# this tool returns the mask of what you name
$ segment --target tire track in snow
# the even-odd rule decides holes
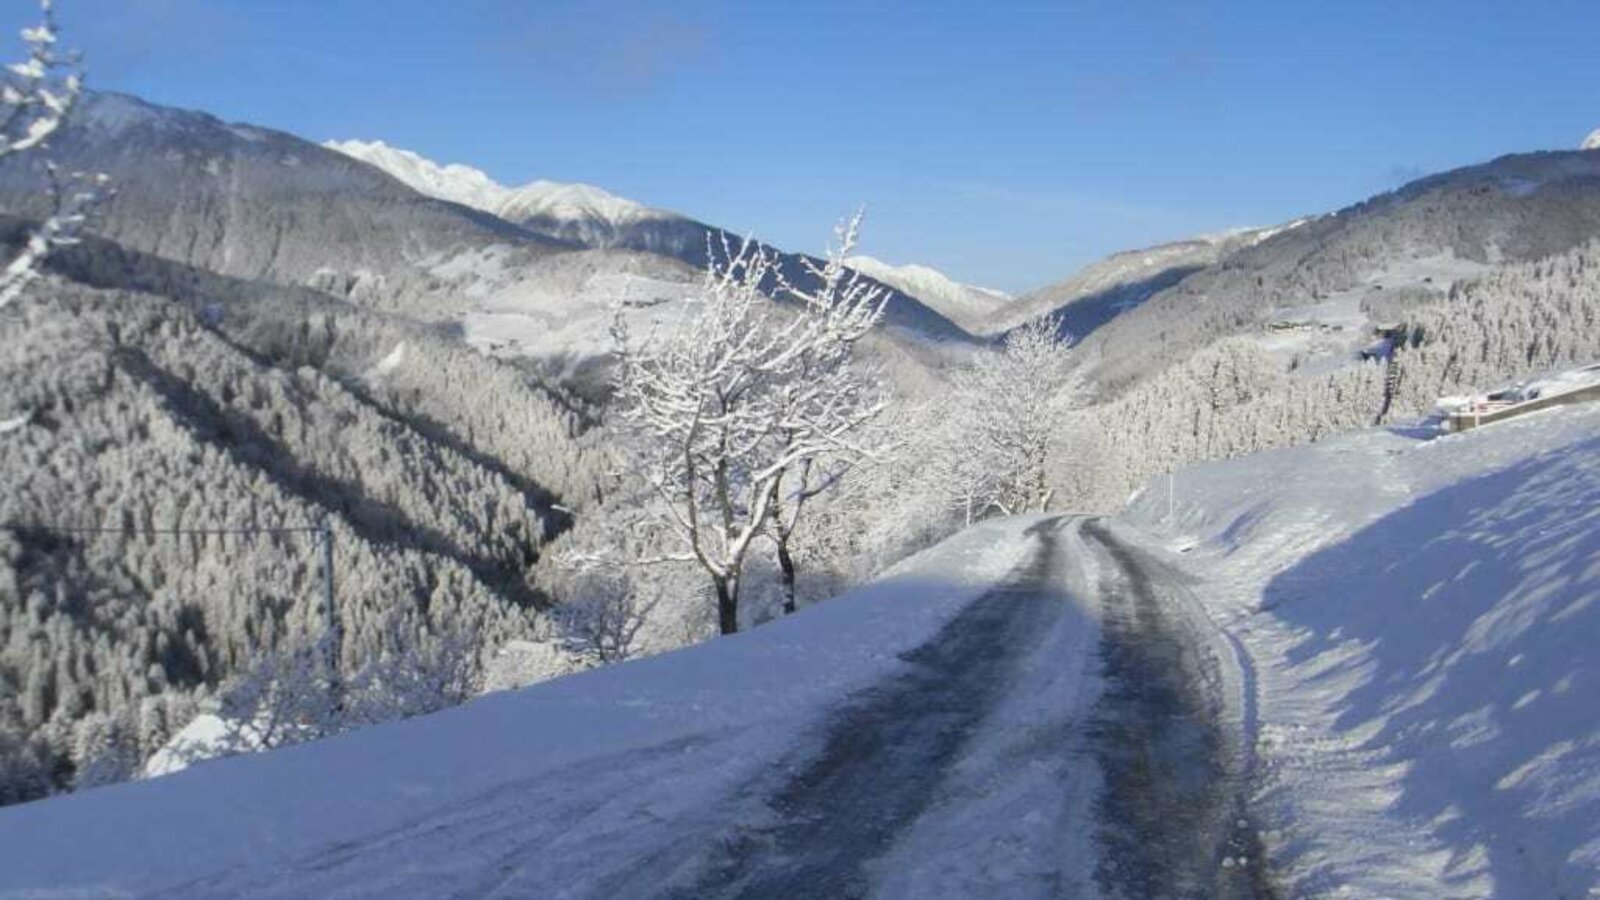
[[[820,752],[800,764],[797,773],[767,798],[772,820],[724,834],[721,849],[701,867],[692,885],[661,893],[672,898],[771,898],[833,900],[868,897],[872,889],[871,863],[883,855],[928,806],[965,745],[1014,680],[1015,671],[1065,608],[1050,584],[1057,545],[1055,533],[1067,520],[1046,519],[1028,530],[1042,546],[1002,584],[969,605],[927,643],[905,655],[907,672],[861,693],[828,724]]]
[[[1220,900],[1271,900],[1276,896],[1269,879],[1258,834],[1248,815],[1249,741],[1229,732],[1227,685],[1215,645],[1227,636],[1205,634],[1214,628],[1201,610],[1184,610],[1156,599],[1148,562],[1116,540],[1103,525],[1093,521],[1083,527],[1084,536],[1100,545],[1113,565],[1102,577],[1104,691],[1095,723],[1095,741],[1105,783],[1100,808],[1102,857],[1096,878],[1108,896],[1130,900],[1170,898],[1216,898]],[[1253,715],[1246,697],[1243,715]]]

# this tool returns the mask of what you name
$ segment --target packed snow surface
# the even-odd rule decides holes
[[[381,141],[326,141],[323,146],[376,166],[422,194],[470,206],[514,222],[546,217],[557,221],[594,220],[619,225],[654,219],[676,218],[675,214],[619,197],[591,185],[537,180],[517,188],[498,184],[481,170],[461,164],[442,165],[408,150],[392,147]]]
[[[1373,431],[1182,471],[1172,486],[1175,515],[1169,519],[1166,479],[1138,498],[1124,518],[1199,580],[1195,588],[1252,662],[1259,762],[1258,806],[1268,848],[1291,896],[1415,898],[1593,898],[1600,890],[1600,672],[1594,648],[1600,636],[1600,404],[1553,409],[1456,435],[1399,429]]]

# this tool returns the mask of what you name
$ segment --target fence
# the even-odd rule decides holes
[[[1471,410],[1452,413],[1447,418],[1448,431],[1456,432],[1463,431],[1532,412],[1557,406],[1600,400],[1600,383],[1578,389],[1541,397],[1530,401],[1514,403],[1485,410]]]

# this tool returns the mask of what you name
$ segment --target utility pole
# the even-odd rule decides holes
[[[330,519],[324,518],[317,533],[320,546],[323,588],[324,648],[324,662],[331,692],[337,706],[341,701],[340,695],[339,673],[342,644],[342,636],[335,602],[333,556],[333,533]]]

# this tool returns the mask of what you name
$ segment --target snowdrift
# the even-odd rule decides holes
[[[1165,484],[1137,500],[1126,518],[1171,548],[1182,564],[1207,580],[1196,592],[1212,599],[1256,661],[1259,697],[1260,794],[1277,863],[1287,865],[1295,895],[1382,897],[1587,897],[1600,887],[1600,666],[1593,649],[1600,638],[1600,406],[1547,410],[1463,434],[1432,439],[1420,432],[1376,431],[1189,470],[1176,478],[1174,518],[1169,520]]]

